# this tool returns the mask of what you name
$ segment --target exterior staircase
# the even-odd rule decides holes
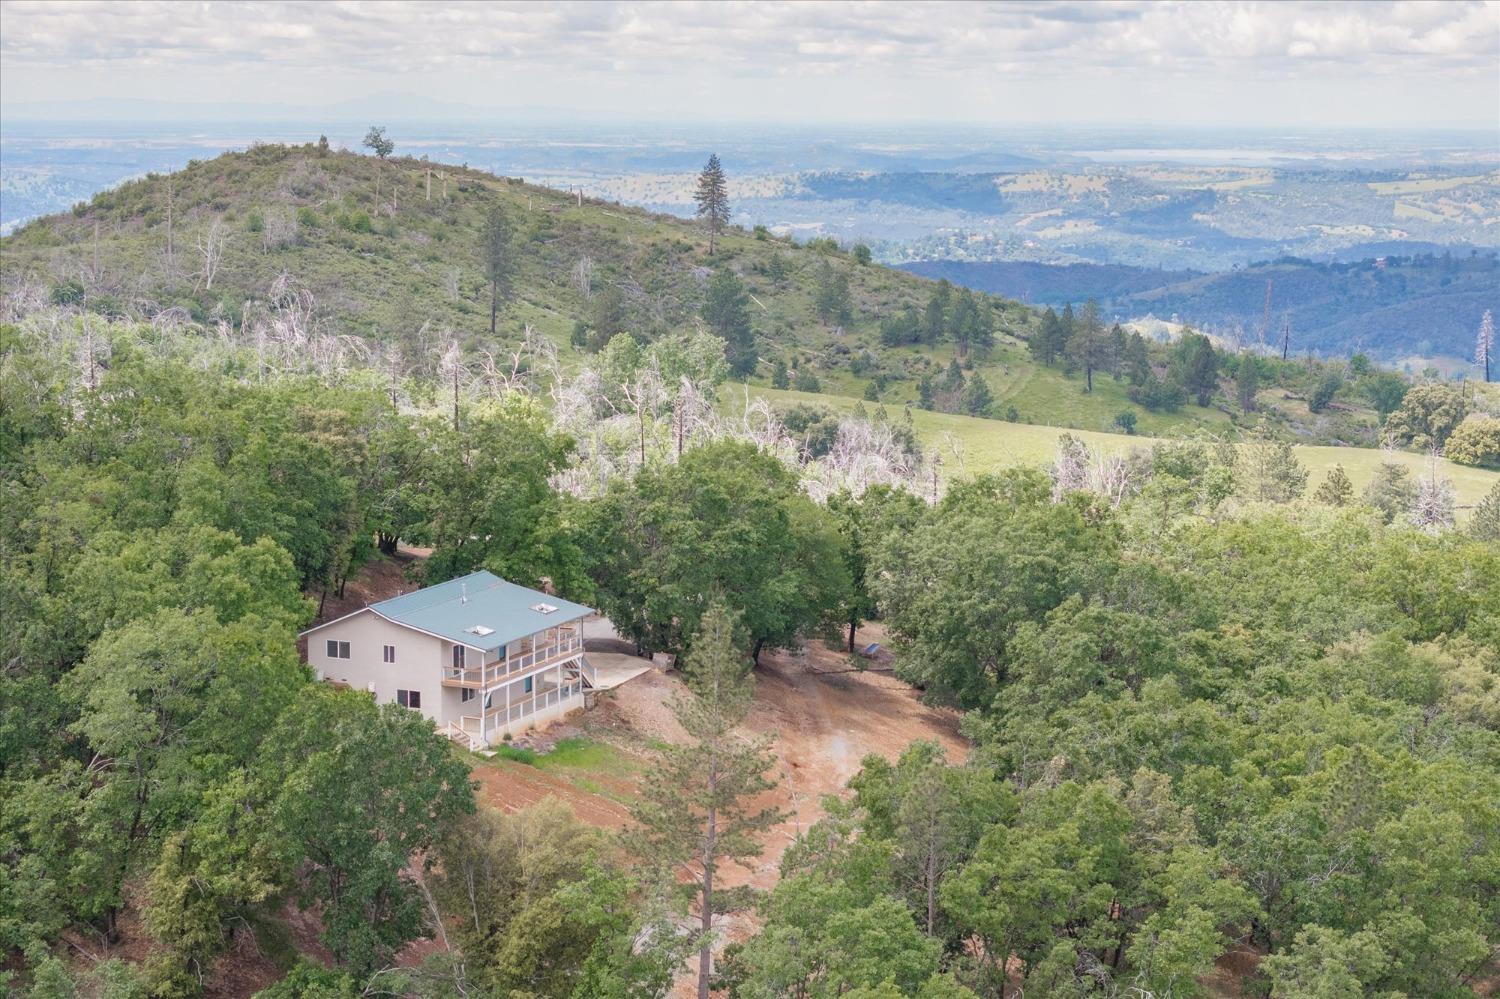
[[[461,745],[470,751],[477,751],[485,747],[478,737],[464,730],[458,722],[449,721],[439,732],[452,741]]]

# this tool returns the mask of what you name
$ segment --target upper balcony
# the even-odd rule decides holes
[[[446,661],[442,666],[442,685],[478,689],[492,687],[512,676],[550,665],[577,654],[582,650],[581,628],[576,623],[555,627],[508,644],[501,652],[503,656],[482,664],[471,661],[478,658],[479,653],[471,649],[462,649],[466,660],[462,666]]]

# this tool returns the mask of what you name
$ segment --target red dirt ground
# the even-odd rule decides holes
[[[747,732],[771,737],[779,785],[763,802],[789,812],[789,817],[765,834],[765,852],[750,871],[730,867],[725,874],[729,883],[774,886],[781,854],[800,832],[822,817],[821,797],[841,793],[868,753],[894,759],[915,740],[939,741],[953,761],[961,760],[965,752],[956,713],[923,705],[909,686],[882,672],[815,672],[847,669],[847,655],[814,641],[805,653],[766,653],[756,671],[756,698],[745,725]],[[667,703],[683,686],[677,675],[653,670],[602,696],[599,706],[568,721],[581,733],[634,751],[653,741],[680,741],[684,737]],[[627,809],[612,798],[582,790],[563,777],[522,766],[500,768],[481,766],[474,773],[488,802],[508,811],[528,806],[550,793],[568,802],[585,822],[617,829],[628,822]],[[863,642],[880,640],[880,630],[873,626],[860,633]],[[628,782],[610,792],[629,792]]]

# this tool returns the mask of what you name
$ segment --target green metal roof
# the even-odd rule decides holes
[[[487,571],[481,571],[370,605],[370,609],[395,622],[437,635],[455,643],[490,651],[527,636],[592,613],[591,608],[508,582]],[[556,609],[549,612],[537,610],[538,605]]]

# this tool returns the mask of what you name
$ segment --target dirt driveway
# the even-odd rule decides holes
[[[958,733],[957,713],[924,706],[910,687],[885,672],[853,672],[846,654],[814,641],[805,652],[765,654],[757,671],[756,698],[745,725],[749,732],[770,736],[779,786],[764,799],[789,813],[789,817],[765,834],[765,851],[749,872],[732,866],[724,871],[727,882],[770,887],[776,882],[780,856],[797,835],[823,816],[822,796],[842,793],[866,755],[874,753],[893,760],[915,740],[940,742],[955,763],[963,758],[967,747]],[[684,737],[667,703],[683,686],[677,674],[651,670],[606,694],[595,709],[567,720],[569,732],[608,742],[647,762],[651,743],[681,741]],[[552,793],[568,802],[585,821],[616,829],[629,822],[627,808],[618,802],[629,795],[629,782],[615,782],[607,796],[589,791],[563,776],[519,766],[480,766],[474,771],[486,800],[508,811],[523,808]],[[861,643],[883,639],[878,627],[860,632]]]

